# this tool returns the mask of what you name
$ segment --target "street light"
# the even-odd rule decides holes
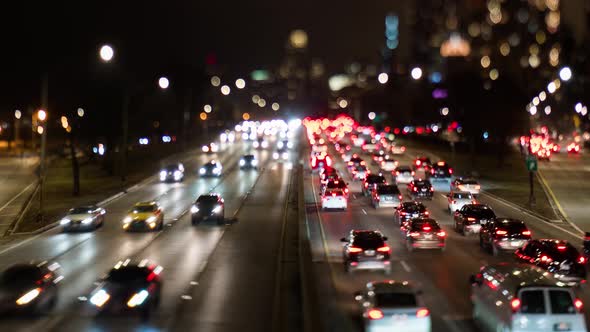
[[[378,76],[378,81],[380,84],[384,84],[388,82],[389,77],[387,73],[380,73]]]
[[[37,112],[37,116],[38,120],[43,121],[45,121],[47,117],[47,115],[46,111],[41,109]]]
[[[572,72],[570,68],[568,67],[564,67],[559,71],[559,75],[562,81],[568,81],[570,80],[572,76]]]
[[[19,110],[15,110],[14,115],[16,119],[21,119],[22,115],[22,112]]]
[[[245,88],[246,84],[245,80],[240,78],[235,81],[235,84],[238,89],[242,89]]]
[[[421,68],[418,67],[414,67],[411,71],[411,77],[415,80],[419,80],[422,76],[423,73]]]
[[[84,109],[80,108],[77,109],[77,114],[79,117],[83,117],[85,113]]]
[[[217,87],[221,84],[221,80],[218,76],[214,76],[211,78],[211,82],[212,86]]]
[[[102,46],[99,51],[99,55],[102,61],[107,62],[109,62],[113,59],[114,55],[114,50],[110,45],[106,44]]]
[[[210,113],[212,110],[212,106],[208,104],[204,105],[203,109],[205,113]]]
[[[170,83],[167,77],[160,77],[158,81],[158,84],[160,88],[165,90],[166,89],[169,87]]]
[[[221,88],[221,93],[224,95],[229,95],[231,91],[230,87],[227,85],[223,85]]]
[[[275,102],[271,105],[272,110],[277,111],[281,108],[280,107],[279,103]]]

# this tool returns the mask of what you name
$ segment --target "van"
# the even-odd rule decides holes
[[[473,319],[480,329],[485,331],[522,332],[554,332],[563,331],[576,332],[587,331],[583,312],[583,302],[576,297],[573,288],[554,278],[550,273],[532,265],[502,263],[481,267],[479,274],[470,276],[470,282],[472,286],[471,298],[473,306]]]

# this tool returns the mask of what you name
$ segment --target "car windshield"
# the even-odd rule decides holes
[[[133,212],[138,213],[148,212],[152,212],[156,210],[156,205],[138,205],[133,208]]]
[[[416,307],[417,305],[416,297],[414,293],[404,292],[377,292],[375,295],[375,307],[387,307],[391,308],[402,307]]]
[[[121,267],[117,269],[112,269],[108,275],[107,280],[112,282],[121,283],[137,281],[142,280],[146,280],[150,272],[147,268],[143,267],[133,266],[128,266],[126,267]]]
[[[411,204],[404,207],[404,210],[410,213],[418,213],[426,211],[426,209],[424,205],[420,204]]]
[[[369,175],[368,177],[367,175],[366,182],[369,183],[385,183],[386,181],[384,177],[379,175]]]
[[[424,181],[415,181],[414,184],[419,187],[430,186],[431,186],[430,182],[426,180],[422,180]]]
[[[356,246],[363,248],[375,248],[380,247],[384,245],[384,241],[382,237],[382,236],[379,235],[374,233],[363,233],[356,235],[353,240],[353,245]]]
[[[42,276],[42,272],[40,268],[36,266],[32,265],[21,265],[12,267],[4,271],[0,277],[0,284],[4,286],[13,284],[18,283],[22,283],[33,282],[39,280]]]
[[[218,199],[218,197],[217,196],[209,195],[203,195],[199,197],[196,202],[200,204],[210,204],[217,203]]]
[[[77,207],[69,210],[69,214],[85,214],[92,213],[92,211],[96,208],[90,207]]]
[[[377,189],[377,193],[380,195],[396,195],[400,194],[400,193],[399,189],[395,186],[391,185],[393,186],[379,186]]]
[[[250,161],[254,160],[254,156],[252,155],[247,155],[243,156],[243,159],[246,161]]]
[[[178,165],[169,165],[164,168],[167,171],[174,171],[179,169]]]

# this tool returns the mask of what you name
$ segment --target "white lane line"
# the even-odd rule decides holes
[[[362,209],[362,211],[366,216],[367,212],[365,209]]]
[[[352,194],[354,195],[352,195],[354,199],[358,198],[355,196],[357,195]]]
[[[409,273],[410,271],[411,273],[411,269],[407,263],[403,260],[400,261],[400,262],[404,270]]]
[[[34,182],[32,183],[31,183],[27,186],[20,192],[15,196],[7,202],[1,207],[0,206],[0,211],[4,210],[4,209],[14,201],[26,191],[32,186],[36,183]]]

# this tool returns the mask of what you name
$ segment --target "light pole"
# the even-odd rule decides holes
[[[14,115],[14,146],[16,151],[18,152],[18,143],[20,135],[20,121],[22,116],[22,112],[19,110],[15,110]]]
[[[43,108],[37,111],[36,115],[38,126],[37,131],[41,136],[40,166],[39,169],[39,201],[40,205],[39,210],[40,221],[43,221],[44,213],[44,202],[43,195],[45,175],[45,163],[46,147],[47,125],[47,113]]]

